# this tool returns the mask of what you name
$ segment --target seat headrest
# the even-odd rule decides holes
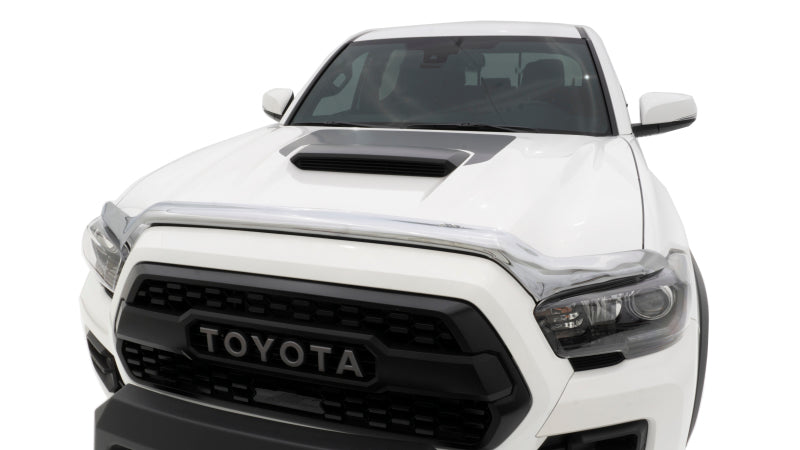
[[[523,87],[535,87],[539,89],[547,89],[564,85],[564,65],[562,61],[557,59],[543,59],[526,64],[523,70],[521,83]]]

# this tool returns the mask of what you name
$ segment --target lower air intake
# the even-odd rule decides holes
[[[109,392],[117,392],[123,385],[114,357],[111,354],[91,332],[87,336],[87,341],[93,365],[101,381]]]
[[[539,450],[644,450],[647,438],[648,424],[646,419],[628,423],[602,428],[578,432],[565,435],[555,436],[548,438]]]

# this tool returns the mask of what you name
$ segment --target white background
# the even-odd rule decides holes
[[[52,1],[3,2],[0,11],[0,153],[2,320],[0,327],[0,406],[3,412],[0,448],[91,448],[94,408],[104,400],[91,367],[80,325],[77,297],[87,270],[79,250],[83,227],[102,207],[142,175],[193,150],[264,125],[270,121],[260,110],[260,94],[270,87],[300,88],[322,61],[343,39],[362,29],[397,25],[484,19],[564,22],[591,25],[604,39],[631,105],[631,117],[638,118],[637,97],[648,90],[693,93],[700,110],[698,121],[688,129],[641,140],[649,165],[671,191],[708,284],[712,316],[709,366],[703,408],[689,449],[737,449],[800,448],[797,442],[798,361],[798,238],[797,225],[800,149],[797,138],[800,79],[797,27],[788,8],[765,1],[744,7],[730,2],[587,2],[483,1],[477,2],[280,2]]]

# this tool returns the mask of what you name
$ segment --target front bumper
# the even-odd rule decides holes
[[[697,373],[698,330],[694,316],[680,341],[666,350],[606,368],[575,373],[568,362],[555,356],[536,323],[532,313],[533,303],[527,292],[505,271],[490,261],[472,256],[431,250],[349,241],[224,230],[154,227],[141,235],[119,280],[122,286],[134,265],[140,262],[157,262],[287,277],[461,298],[470,301],[487,317],[507,346],[532,393],[533,403],[522,423],[496,448],[505,449],[539,449],[549,437],[643,420],[648,422],[646,450],[673,450],[685,446],[692,411]],[[82,316],[86,329],[119,360],[114,330],[121,299],[119,293],[111,298],[91,276],[81,293]],[[243,419],[270,423],[269,417],[228,411]],[[120,368],[122,381],[128,386],[137,384]],[[225,408],[203,405],[216,412]]]
[[[430,445],[313,429],[287,423],[254,418],[190,403],[134,386],[125,386],[96,410],[95,429],[95,450],[148,449],[171,449],[190,448],[194,450],[217,450],[221,448],[234,448],[238,450],[260,450],[266,448],[273,450],[373,450],[378,448],[388,450],[436,450]],[[605,428],[550,438],[544,445],[545,450],[571,450],[586,449],[599,442],[606,444],[610,442],[635,450],[644,450],[648,427],[645,420]]]
[[[96,410],[95,450],[118,450],[122,449],[141,450],[183,449],[202,450],[235,449],[240,450],[371,450],[377,449],[392,450],[433,450],[433,447],[422,444],[344,434],[285,423],[254,418],[186,402],[134,386],[125,386]]]

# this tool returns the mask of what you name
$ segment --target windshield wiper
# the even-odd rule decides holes
[[[351,127],[372,128],[381,126],[385,126],[379,123],[357,122],[324,121],[326,122],[311,122],[293,123],[290,125],[314,126],[337,127]]]
[[[430,123],[422,122],[418,123],[388,122],[354,122],[326,121],[324,122],[307,122],[293,123],[290,125],[307,126],[344,127],[371,128],[392,128],[446,130],[473,131],[496,132],[507,132],[518,133],[522,132],[535,133],[565,134],[569,132],[561,130],[557,130],[533,128],[468,122],[458,123]]]
[[[403,124],[402,127],[410,129],[434,129],[453,130],[476,131],[501,132],[545,132],[542,130],[524,127],[497,125],[478,123],[465,122],[463,123],[417,123]]]

